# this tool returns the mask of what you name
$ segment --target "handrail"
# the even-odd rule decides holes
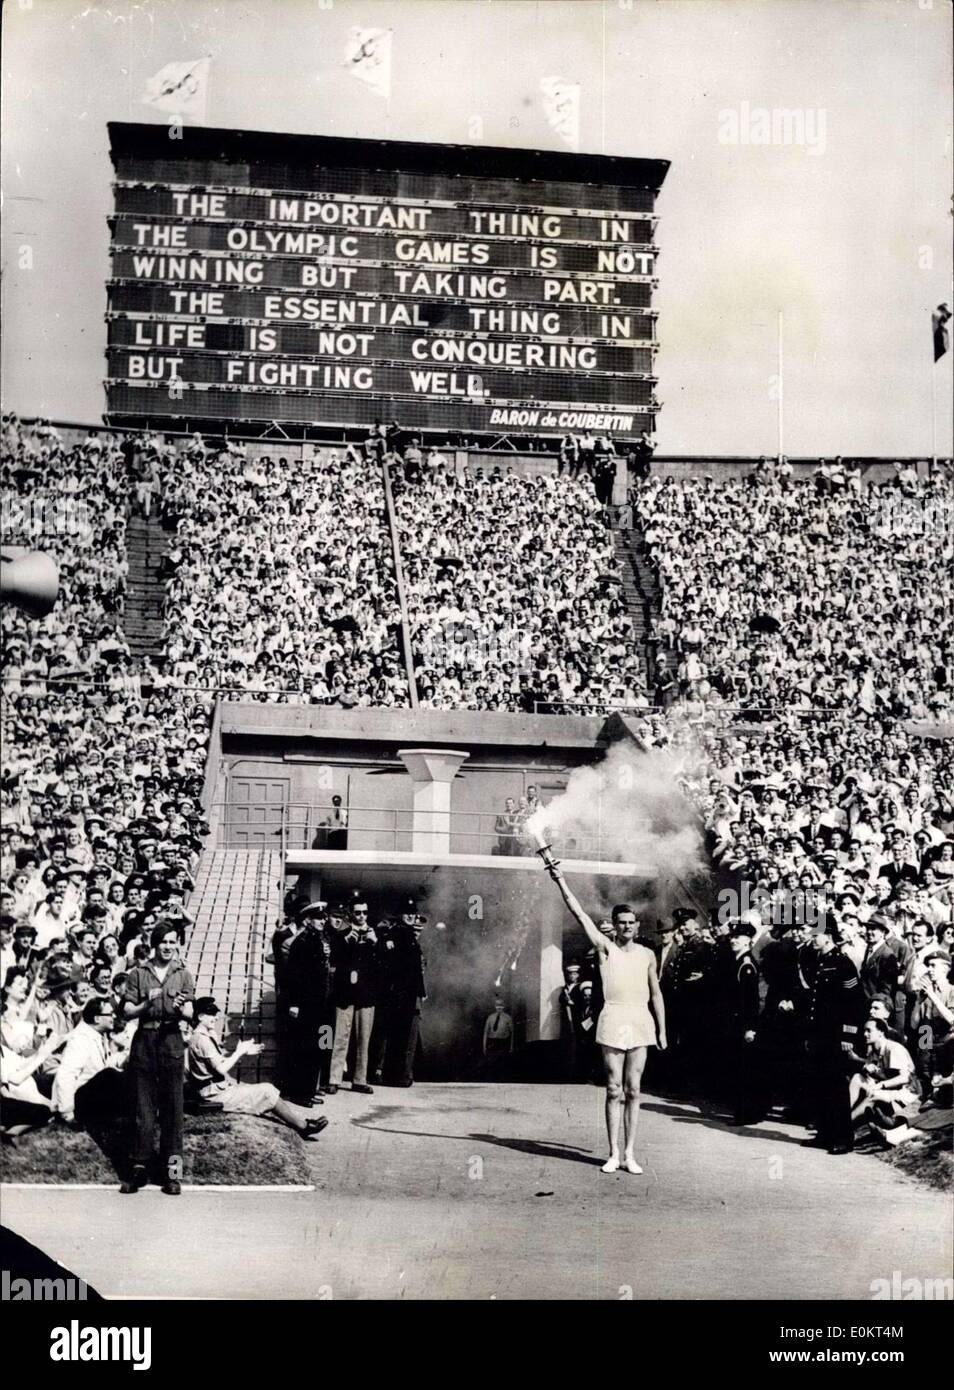
[[[408,682],[411,708],[415,710],[419,708],[419,700],[412,653],[410,624],[404,583],[403,568],[396,513],[391,486],[389,466],[386,459],[382,457],[380,464],[381,468],[391,543],[397,593],[401,611],[402,651]]]
[[[227,845],[239,833],[261,834],[278,840],[283,864],[291,851],[312,849],[319,832],[331,832],[335,827],[326,819],[318,819],[317,813],[326,818],[332,809],[328,804],[302,801],[224,803],[214,803],[211,809],[216,815],[216,824]],[[450,811],[447,831],[453,852],[455,843],[467,842],[461,853],[488,853],[521,856],[535,854],[535,848],[515,831],[510,833],[496,829],[499,811]],[[413,807],[363,806],[348,808],[348,848],[355,848],[354,839],[387,840],[387,845],[377,844],[377,848],[399,849],[402,837],[410,849],[414,833]],[[603,855],[599,836],[586,836],[563,843],[561,851],[575,857],[612,862]]]

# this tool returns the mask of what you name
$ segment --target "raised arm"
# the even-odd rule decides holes
[[[580,925],[590,941],[601,955],[605,955],[608,949],[607,940],[600,932],[591,918],[584,910],[575,895],[569,888],[557,862],[544,858],[544,862],[548,873],[557,886],[568,909]]]

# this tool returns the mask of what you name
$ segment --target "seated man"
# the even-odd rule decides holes
[[[877,1017],[869,1017],[862,1030],[867,1054],[862,1070],[851,1077],[849,1091],[852,1104],[852,1119],[856,1127],[864,1121],[881,1130],[892,1128],[897,1124],[899,1115],[909,1106],[917,1102],[919,1095],[914,1063],[906,1047],[888,1038],[888,1024]]]
[[[243,1056],[254,1056],[261,1052],[263,1046],[250,1040],[242,1040],[231,1055],[225,1056],[216,1033],[216,1019],[221,1011],[212,997],[203,997],[194,1002],[194,1025],[189,1039],[187,1057],[187,1081],[202,1099],[219,1102],[225,1111],[268,1117],[295,1129],[303,1140],[315,1140],[328,1123],[327,1117],[311,1119],[300,1108],[281,1099],[278,1089],[269,1083],[238,1083],[230,1073]]]
[[[125,1082],[120,1073],[126,1061],[126,1053],[112,1051],[109,1037],[116,1025],[116,1007],[112,998],[97,995],[85,1002],[80,1020],[67,1038],[53,1084],[53,1109],[64,1122],[81,1126],[97,1121],[109,1120],[122,1114],[125,1106]]]
[[[951,1075],[943,1076],[938,1074],[932,1078],[930,1094],[920,1105],[912,1104],[895,1117],[898,1122],[894,1128],[884,1130],[883,1137],[890,1146],[895,1147],[909,1140],[950,1131],[954,1125],[954,1113],[952,1109],[952,1085],[954,1079]]]

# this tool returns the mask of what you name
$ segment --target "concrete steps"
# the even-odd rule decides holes
[[[239,1034],[260,1040],[266,1047],[260,1057],[244,1059],[238,1079],[247,1081],[272,1080],[275,1064],[275,1000],[272,967],[265,962],[271,935],[282,919],[281,854],[275,851],[209,848],[203,854],[189,908],[195,920],[187,950],[187,963],[195,978],[197,995],[213,995],[226,1017],[227,1050],[231,1050]]]
[[[622,576],[621,585],[621,594],[634,630],[635,639],[638,649],[639,663],[643,689],[648,693],[650,686],[650,677],[647,659],[647,619],[645,603],[640,590],[631,552],[626,542],[626,532],[614,526],[612,533],[615,556],[619,563]]]
[[[641,649],[641,666],[645,689],[651,697],[656,677],[653,647],[650,638],[653,621],[659,611],[660,591],[654,569],[650,561],[642,531],[635,527],[622,528],[615,524],[612,532],[615,551],[623,574],[622,591]]]
[[[165,627],[162,612],[164,586],[159,576],[160,565],[169,545],[169,538],[157,521],[130,512],[126,520],[128,571],[123,620],[123,629],[134,658],[141,661],[145,656],[155,657],[161,654]]]

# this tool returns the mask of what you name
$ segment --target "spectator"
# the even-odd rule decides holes
[[[851,1077],[850,1086],[853,1122],[856,1128],[865,1121],[883,1130],[894,1128],[905,1109],[918,1101],[919,1095],[912,1058],[903,1044],[888,1037],[887,1023],[871,1016],[862,1029],[866,1050],[862,1070]]]
[[[496,816],[494,824],[494,832],[497,837],[495,853],[506,856],[513,856],[516,852],[516,818],[517,812],[516,803],[513,797],[506,797],[504,810]]]
[[[64,1122],[82,1127],[112,1119],[122,1111],[126,1079],[119,1074],[126,1062],[126,1053],[110,1049],[109,1037],[116,1025],[116,1011],[112,996],[98,995],[85,1003],[80,1021],[66,1039],[53,1084],[53,1108]]]
[[[260,1116],[275,1120],[292,1128],[305,1140],[315,1140],[328,1123],[325,1117],[311,1118],[298,1108],[281,1099],[278,1088],[269,1083],[238,1083],[231,1073],[244,1056],[257,1056],[262,1051],[262,1044],[243,1039],[229,1056],[224,1053],[219,1040],[216,1021],[221,1011],[212,997],[204,997],[195,1001],[194,1010],[195,1023],[190,1035],[187,1058],[187,1067],[189,1082],[201,1100],[219,1103],[226,1112]]]
[[[397,493],[396,501],[416,669],[422,707],[515,710],[582,713],[646,701],[640,651],[622,595],[620,568],[590,479],[550,475],[528,478],[498,471],[435,475]]]
[[[485,1021],[482,1046],[483,1055],[487,1062],[491,1064],[503,1056],[514,1051],[514,1036],[513,1019],[507,1010],[502,996],[496,995],[493,1010]]]

